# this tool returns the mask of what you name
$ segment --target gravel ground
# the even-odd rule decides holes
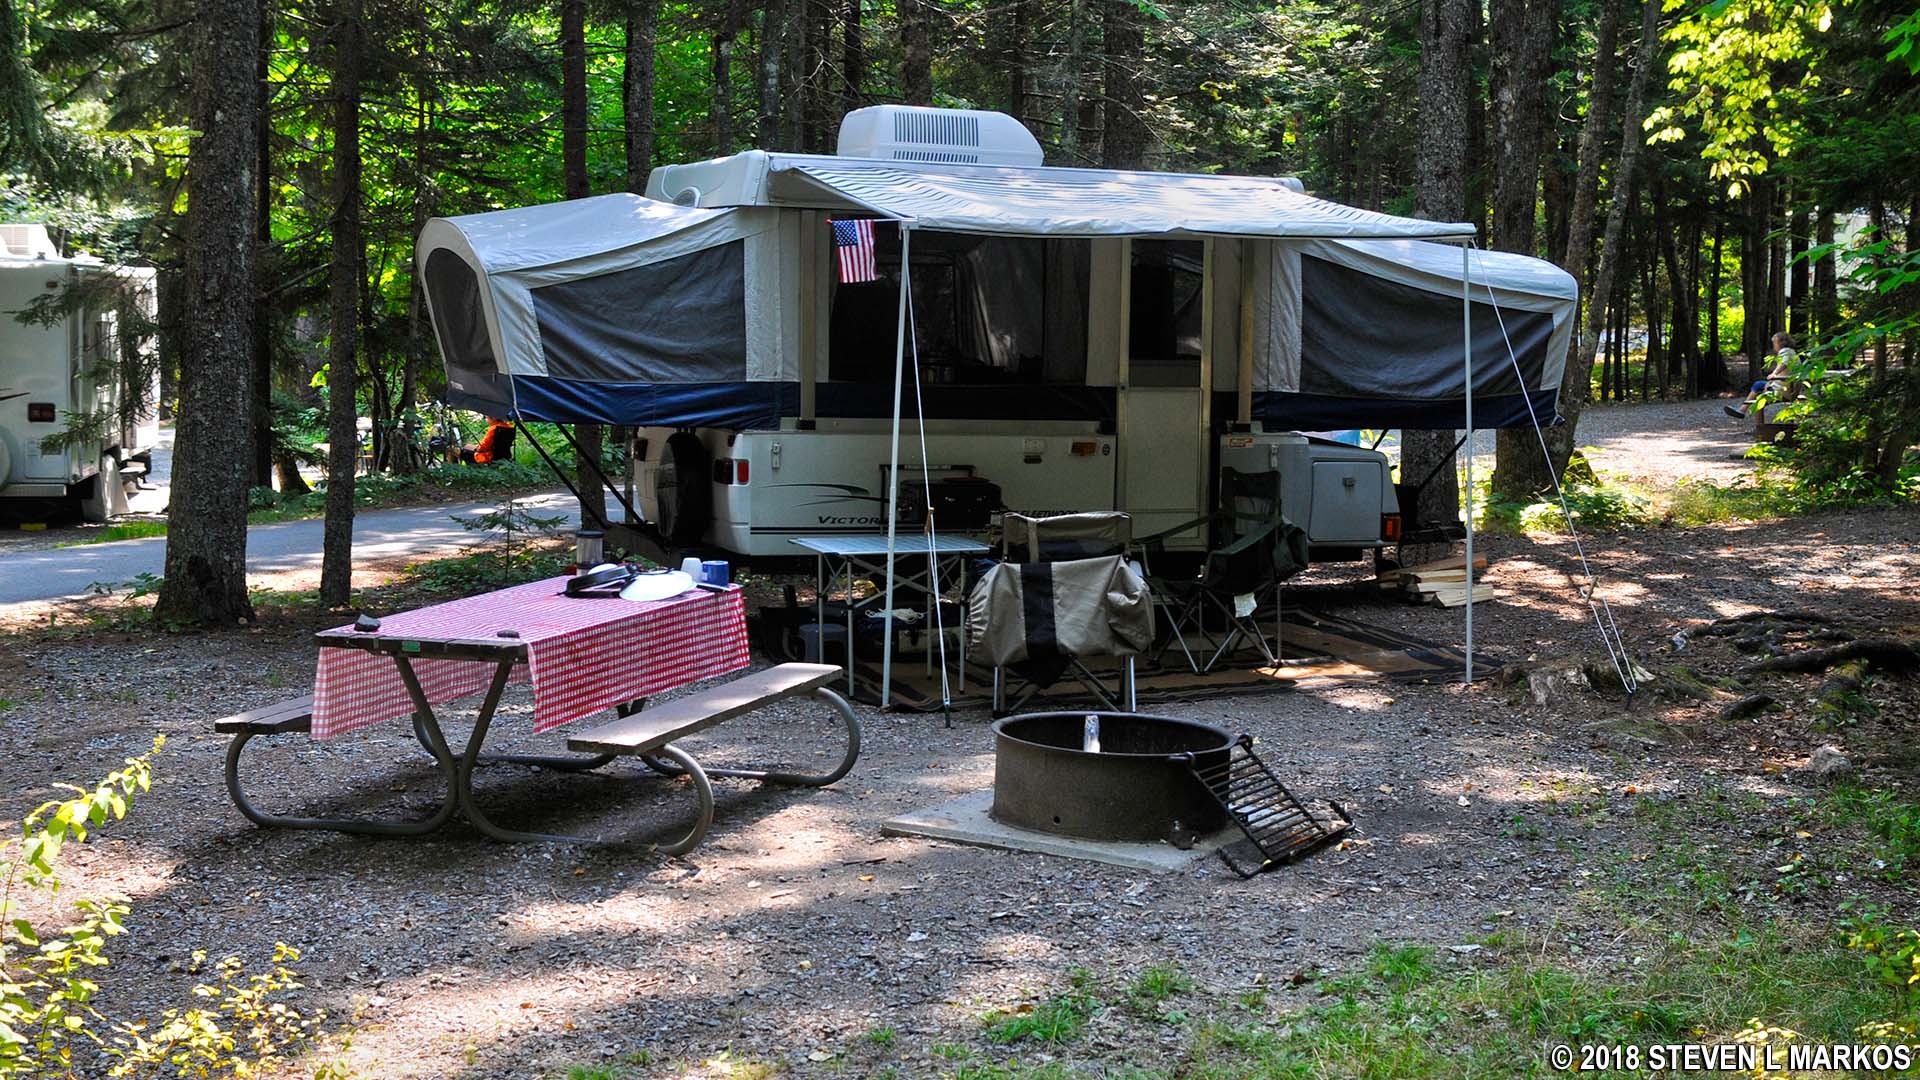
[[[1261,751],[1302,796],[1339,798],[1357,820],[1351,843],[1247,882],[1210,860],[1168,875],[878,835],[882,820],[991,785],[988,717],[895,716],[861,708],[866,750],[853,774],[829,790],[787,791],[721,779],[715,832],[691,856],[666,861],[637,849],[494,845],[460,824],[434,838],[406,841],[255,830],[227,802],[211,718],[304,691],[313,671],[310,631],[340,618],[296,610],[269,614],[253,630],[185,638],[105,629],[51,632],[16,622],[0,654],[0,786],[16,813],[168,735],[154,790],[132,818],[68,853],[71,893],[125,892],[136,908],[101,997],[116,1015],[148,1015],[186,1000],[193,949],[263,963],[277,940],[302,950],[300,1005],[360,1019],[349,1058],[364,1077],[548,1078],[572,1065],[634,1060],[633,1075],[724,1075],[701,1061],[765,1062],[794,1076],[951,1076],[941,1043],[981,1046],[981,1015],[1046,998],[1077,968],[1126,977],[1152,963],[1183,965],[1210,995],[1263,986],[1277,1009],[1309,1000],[1314,973],[1349,969],[1382,940],[1454,945],[1498,928],[1545,935],[1582,955],[1607,956],[1612,927],[1565,922],[1584,889],[1588,853],[1631,843],[1641,801],[1684,799],[1712,784],[1755,794],[1761,808],[1751,820],[1702,822],[1701,844],[1837,842],[1781,836],[1778,809],[1811,790],[1794,772],[1823,741],[1802,708],[1818,677],[1770,681],[1788,711],[1723,723],[1724,690],[1704,699],[1569,692],[1540,707],[1514,688],[1366,683],[1200,702],[1167,710],[1257,735]],[[1722,639],[1702,638],[1676,655],[1675,631],[1755,610],[1816,610],[1854,628],[1920,637],[1920,512],[1887,510],[1688,530],[1657,529],[1588,538],[1605,598],[1639,664],[1714,681],[1745,661]],[[249,770],[275,807],[425,809],[435,798],[433,775],[399,723],[341,740],[260,745]],[[1500,602],[1477,606],[1476,641],[1501,662],[1592,659],[1600,652],[1567,543],[1485,537]],[[480,790],[503,822],[644,831],[690,806],[684,786],[620,767],[613,777],[559,777],[503,766],[486,771]],[[763,760],[784,747],[785,763],[806,766],[838,757],[828,715],[794,703],[729,723],[686,744],[706,764]],[[1875,684],[1878,717],[1845,730],[1842,744],[1874,785],[1920,795],[1920,763],[1902,726],[1920,711],[1914,682]],[[1307,585],[1290,593],[1301,601],[1442,642],[1460,641],[1460,612],[1391,604],[1346,587]],[[1068,1054],[1148,1066],[1180,1060],[1164,1037],[1097,1025]],[[497,728],[511,746],[552,748],[554,738],[529,735],[525,692],[510,695]],[[1629,453],[1628,409],[1590,412],[1595,444]],[[1910,888],[1882,897],[1900,918],[1917,914]],[[862,1034],[885,1026],[897,1033],[885,1048]],[[1655,405],[1676,421],[1706,410]]]
[[[1752,444],[1751,422],[1728,417],[1722,409],[1731,399],[1715,398],[1700,400],[1626,404],[1589,405],[1580,415],[1576,441],[1596,469],[1619,474],[1656,487],[1667,487],[1679,481],[1703,480],[1727,486],[1753,474],[1753,464],[1741,457]],[[1493,468],[1494,432],[1476,432],[1475,469]]]

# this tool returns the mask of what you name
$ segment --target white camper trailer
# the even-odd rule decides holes
[[[150,364],[138,386],[127,386],[121,350],[151,348],[149,341],[126,341],[122,321],[131,303],[144,324],[154,317],[154,271],[150,268],[114,266],[95,259],[62,257],[41,225],[0,225],[0,500],[49,499],[68,501],[84,520],[99,522],[126,509],[126,487],[134,474],[147,468],[157,437],[158,373]],[[18,316],[44,297],[60,301],[65,310],[50,320],[22,322]],[[87,430],[89,437],[63,444],[46,442],[76,427]]]
[[[1292,179],[1047,168],[1030,133],[1003,115],[882,105],[848,114],[835,156],[754,152],[653,170],[646,199],[624,194],[428,222],[416,252],[456,405],[532,419],[629,425],[640,508],[670,541],[753,555],[792,555],[796,536],[885,531],[889,500],[910,484],[933,486],[941,531],[972,530],[990,502],[1029,514],[1122,508],[1142,535],[1190,521],[1212,509],[1220,467],[1282,471],[1287,513],[1322,551],[1374,548],[1393,538],[1399,511],[1386,459],[1375,451],[1297,435],[1296,430],[1464,426],[1463,307],[1471,307],[1477,427],[1550,422],[1572,324],[1574,282],[1552,265],[1519,256],[1473,253],[1473,303],[1464,305],[1462,252],[1473,226],[1399,218],[1310,198]],[[870,235],[873,282],[841,265]],[[923,487],[898,500],[903,512],[929,501]]]

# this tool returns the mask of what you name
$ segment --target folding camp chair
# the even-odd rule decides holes
[[[1144,565],[1148,566],[1167,538],[1207,524],[1214,547],[1207,552],[1196,577],[1148,577],[1157,602],[1168,612],[1169,633],[1154,655],[1155,662],[1176,644],[1196,675],[1210,672],[1245,639],[1255,644],[1269,665],[1279,663],[1280,582],[1306,568],[1308,556],[1305,534],[1282,515],[1281,474],[1277,471],[1251,473],[1222,468],[1219,507],[1215,513],[1139,540]],[[1275,632],[1271,643],[1258,621],[1258,612],[1270,603],[1274,612]],[[1196,641],[1213,650],[1203,663],[1191,647]]]
[[[1124,512],[1096,512],[1035,519],[1011,513],[1003,516],[1001,561],[986,571],[969,595],[970,648],[992,665],[993,713],[1002,716],[1066,676],[1075,679],[1109,710],[1130,711],[1135,707],[1135,657],[1153,644],[1153,605],[1144,580],[1128,566],[1124,556],[1130,542],[1131,520]],[[1113,686],[1087,667],[1085,659],[1104,656],[1120,657],[1121,669]]]

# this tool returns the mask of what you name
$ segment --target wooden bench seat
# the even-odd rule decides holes
[[[261,735],[310,731],[314,696],[308,694],[215,720],[215,733]]]
[[[662,747],[674,739],[701,731],[779,700],[818,689],[845,675],[841,667],[818,664],[788,663],[751,674],[710,689],[626,716],[568,739],[568,749],[580,753],[641,755]]]
[[[635,755],[653,770],[669,776],[687,776],[692,782],[701,807],[691,831],[677,842],[657,845],[659,851],[681,855],[697,846],[711,826],[715,804],[709,776],[741,778],[776,784],[818,787],[834,783],[849,773],[861,750],[861,728],[849,703],[827,685],[846,676],[840,667],[819,664],[789,663],[756,672],[701,692],[622,717],[568,739],[568,748],[577,753]],[[829,774],[815,775],[752,769],[704,768],[672,742],[679,737],[696,733],[783,699],[806,693],[831,705],[839,714],[847,732],[847,749],[841,763]]]

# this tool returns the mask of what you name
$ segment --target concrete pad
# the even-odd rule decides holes
[[[1183,850],[1164,842],[1152,843],[1097,841],[1042,833],[996,822],[989,815],[994,793],[988,788],[933,807],[909,812],[882,824],[881,835],[942,840],[975,846],[1080,859],[1144,871],[1175,872],[1187,869],[1199,860],[1214,855],[1221,846],[1242,835],[1232,826],[1196,841],[1194,848]]]

